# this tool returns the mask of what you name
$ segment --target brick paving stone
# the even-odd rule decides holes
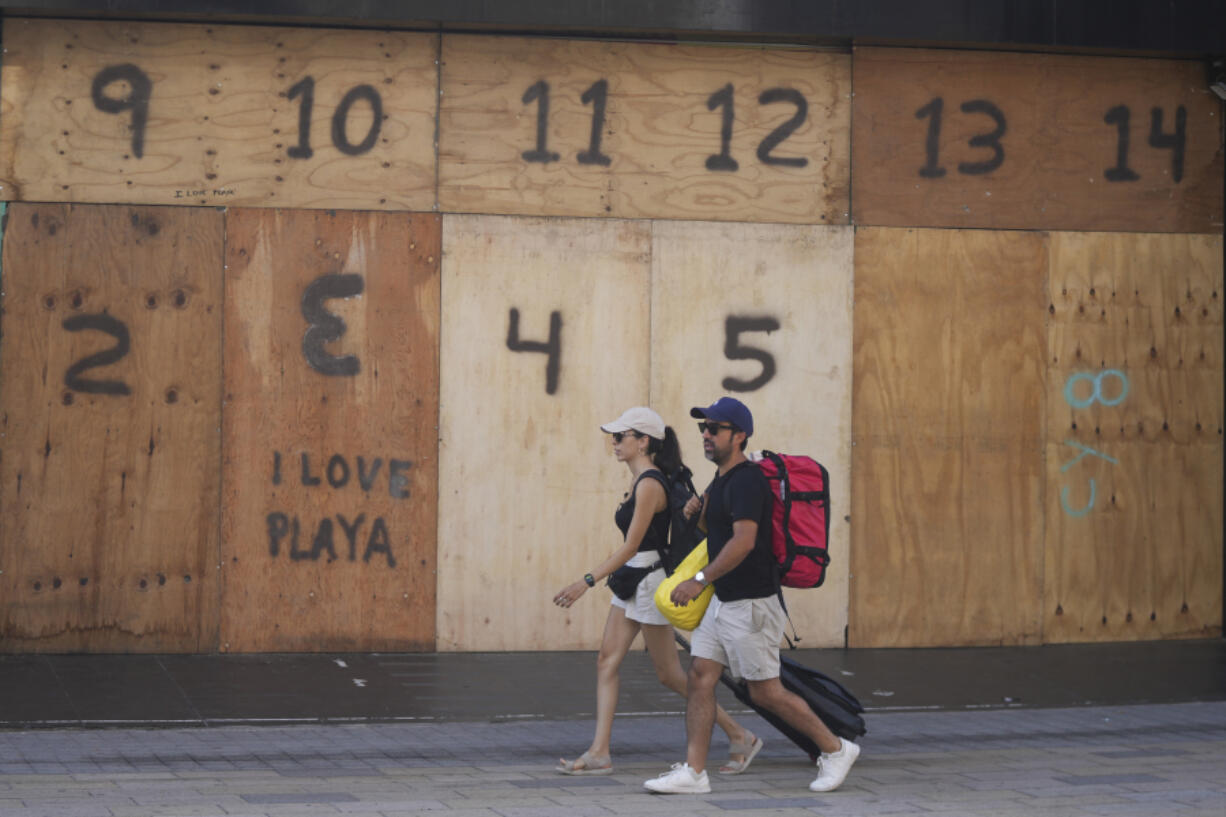
[[[766,737],[767,746],[748,774],[731,778],[713,774],[711,795],[662,797],[643,792],[642,783],[682,757],[684,732],[681,717],[618,718],[614,734],[615,775],[569,778],[553,773],[559,750],[590,741],[591,722],[312,724],[268,727],[236,726],[148,729],[0,731],[0,817],[164,817],[225,814],[271,817],[348,814],[387,817],[427,813],[458,817],[522,817],[559,814],[700,817],[738,813],[847,817],[930,812],[945,817],[1036,817],[1131,817],[1138,814],[1217,815],[1226,812],[1226,702],[1131,707],[870,714],[864,753],[841,791],[820,796],[806,791],[814,769],[790,743],[748,715],[744,722]],[[727,748],[715,741],[712,765]]]

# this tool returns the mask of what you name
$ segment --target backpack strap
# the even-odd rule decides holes
[[[784,632],[784,637],[790,649],[796,649],[796,643],[801,640],[790,617],[782,590],[781,578],[785,570],[772,555],[771,562],[776,594],[789,625],[793,631],[791,639]],[[791,499],[786,488],[786,467],[781,458],[773,452],[763,450],[763,457],[771,459],[775,463],[780,475],[784,486],[784,494],[785,532],[787,529],[786,523],[790,512]],[[725,483],[723,492],[725,508],[731,508],[730,484]],[[789,550],[794,551],[798,549],[789,532],[788,536]],[[754,464],[749,460],[737,466]],[[791,563],[791,557],[789,557],[788,568]]]
[[[678,471],[671,475],[666,475],[657,469],[651,469],[643,473],[640,477],[649,477],[659,482],[664,489],[666,498],[666,506],[665,511],[669,513],[670,517],[668,549],[674,545],[672,538],[676,510],[673,506],[673,492],[675,487],[682,486],[686,488],[691,496],[697,495],[692,480],[692,472],[683,465]],[[699,520],[699,513],[685,521],[685,534],[687,538],[696,530]]]

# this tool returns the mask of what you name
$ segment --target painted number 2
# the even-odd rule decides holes
[[[130,387],[121,380],[98,380],[81,377],[82,373],[92,368],[114,364],[124,358],[130,350],[130,337],[126,324],[104,312],[96,314],[85,314],[73,316],[64,320],[62,325],[65,330],[73,333],[88,330],[96,330],[112,336],[116,342],[111,348],[82,358],[70,365],[64,376],[65,386],[73,391],[90,394],[127,395],[131,393]]]

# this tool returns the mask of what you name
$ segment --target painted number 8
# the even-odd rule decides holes
[[[1067,403],[1072,407],[1078,409],[1086,408],[1097,402],[1108,407],[1119,405],[1127,396],[1129,392],[1129,381],[1126,375],[1121,371],[1113,369],[1102,371],[1095,375],[1087,373],[1077,373],[1069,376],[1063,393]],[[1113,397],[1107,397],[1103,391],[1103,382],[1109,378],[1113,378],[1119,381],[1119,393]],[[1088,398],[1084,399],[1076,397],[1077,383],[1081,381],[1089,382],[1092,386],[1092,390]]]

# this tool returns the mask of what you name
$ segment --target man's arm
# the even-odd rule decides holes
[[[704,577],[710,582],[725,575],[732,570],[746,558],[755,546],[758,524],[751,519],[733,521],[733,535],[720,552],[715,561],[703,568]],[[695,579],[691,579],[679,584],[670,596],[672,602],[678,606],[684,606],[703,592],[704,586]]]

